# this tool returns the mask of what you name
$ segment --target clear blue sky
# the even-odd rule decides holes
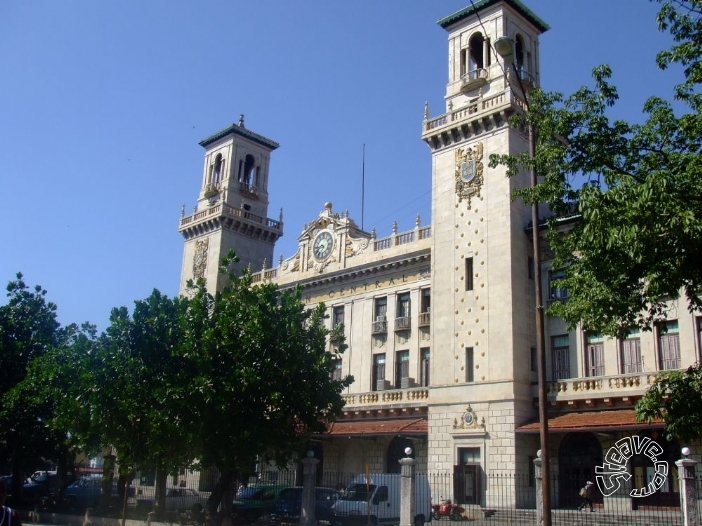
[[[30,285],[41,284],[58,306],[60,323],[90,321],[105,329],[111,309],[148,296],[154,287],[170,296],[177,294],[182,260],[182,241],[177,229],[182,204],[190,214],[199,191],[204,151],[197,142],[234,122],[244,113],[247,127],[280,143],[271,160],[269,217],[276,218],[283,207],[285,235],[277,244],[275,258],[294,254],[303,224],[315,218],[327,200],[361,222],[362,146],[366,144],[366,195],[364,227],[386,237],[397,219],[400,231],[411,229],[418,212],[424,225],[430,223],[430,150],[420,139],[424,102],[428,100],[431,116],[443,113],[447,66],[447,34],[435,21],[470,4],[470,0],[360,0],[352,2],[325,0],[117,0],[6,0],[0,3],[0,281],[4,286],[20,270]],[[669,45],[669,37],[658,33],[654,18],[659,4],[641,0],[522,0],[552,28],[541,37],[542,87],[570,93],[589,81],[591,68],[600,63],[611,63],[622,99],[616,115],[632,120],[640,120],[642,103],[651,93],[669,97],[676,76],[657,72],[654,53]]]

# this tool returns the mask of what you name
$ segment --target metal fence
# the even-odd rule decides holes
[[[468,522],[472,524],[536,524],[536,483],[532,474],[488,473],[477,470],[458,473],[439,473],[417,474],[428,479],[428,494],[417,494],[416,498],[428,501],[437,508],[445,501],[451,500],[451,507],[446,506],[432,518],[426,517],[438,526],[443,522]],[[552,523],[556,525],[585,524],[646,525],[676,526],[683,525],[678,480],[672,480],[657,494],[646,497],[634,497],[630,495],[631,488],[641,486],[634,478],[611,496],[603,496],[594,484],[591,501],[592,506],[578,494],[587,481],[554,476],[550,478],[551,494]],[[220,476],[214,469],[200,472],[186,472],[167,478],[167,501],[175,502],[180,490],[189,490],[193,502],[208,497]],[[266,485],[274,489],[266,502],[260,506],[263,518],[275,501],[275,491],[290,486],[301,486],[303,482],[301,469],[291,469],[265,472],[236,482],[238,490]],[[154,505],[154,478],[139,474],[134,482],[136,496],[132,504],[144,512]],[[330,488],[340,493],[356,478],[364,474],[318,471],[316,479],[316,486]],[[699,519],[702,523],[702,477],[696,480]]]

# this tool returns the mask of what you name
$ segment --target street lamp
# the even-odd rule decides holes
[[[532,226],[532,247],[535,276],[534,282],[538,385],[539,415],[540,449],[543,453],[541,459],[542,473],[542,520],[544,526],[551,526],[550,485],[550,474],[548,448],[548,435],[546,373],[546,363],[544,333],[544,314],[543,297],[541,287],[541,264],[538,208],[538,202],[534,199],[531,206]],[[504,36],[496,40],[494,44],[495,50],[512,69],[516,75],[528,110],[528,104],[527,93],[523,86],[518,72],[514,64],[514,46],[511,38]],[[535,136],[533,126],[528,122],[528,134],[529,156],[533,162],[535,152]],[[530,169],[530,182],[531,188],[535,188],[537,184],[537,175],[533,165]],[[509,83],[506,70],[505,75]]]

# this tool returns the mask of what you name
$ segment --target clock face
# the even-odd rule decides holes
[[[313,254],[316,259],[321,261],[327,258],[331,253],[333,247],[334,241],[332,235],[329,231],[323,231],[319,234],[318,234],[313,243]]]

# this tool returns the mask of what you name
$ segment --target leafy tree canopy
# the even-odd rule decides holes
[[[635,408],[637,420],[649,423],[657,419],[665,420],[665,435],[668,440],[676,439],[686,441],[699,437],[702,432],[702,364],[697,364],[684,371],[671,371],[660,373],[655,382],[638,402]]]
[[[506,164],[510,175],[533,168],[539,176],[538,187],[517,190],[516,195],[529,203],[547,203],[554,214],[548,221],[548,241],[554,253],[554,267],[566,267],[566,277],[557,285],[569,289],[570,296],[568,302],[552,304],[550,313],[564,318],[571,329],[580,323],[587,329],[615,336],[634,326],[647,329],[666,316],[670,300],[682,295],[690,311],[702,310],[702,302],[698,294],[702,285],[702,247],[702,121],[700,117],[702,69],[699,61],[702,51],[702,0],[670,0],[663,2],[657,18],[660,30],[670,31],[675,45],[656,56],[661,70],[675,64],[682,65],[684,80],[674,88],[672,96],[684,110],[675,113],[672,102],[656,97],[649,98],[644,105],[644,124],[634,124],[619,120],[612,121],[607,114],[618,99],[617,88],[610,83],[611,69],[604,64],[593,71],[594,87],[584,87],[570,96],[533,89],[528,95],[529,112],[517,118],[518,126],[531,126],[537,133],[536,147],[533,159],[526,153],[514,156],[491,156],[491,166]],[[579,215],[565,236],[560,218]]]

